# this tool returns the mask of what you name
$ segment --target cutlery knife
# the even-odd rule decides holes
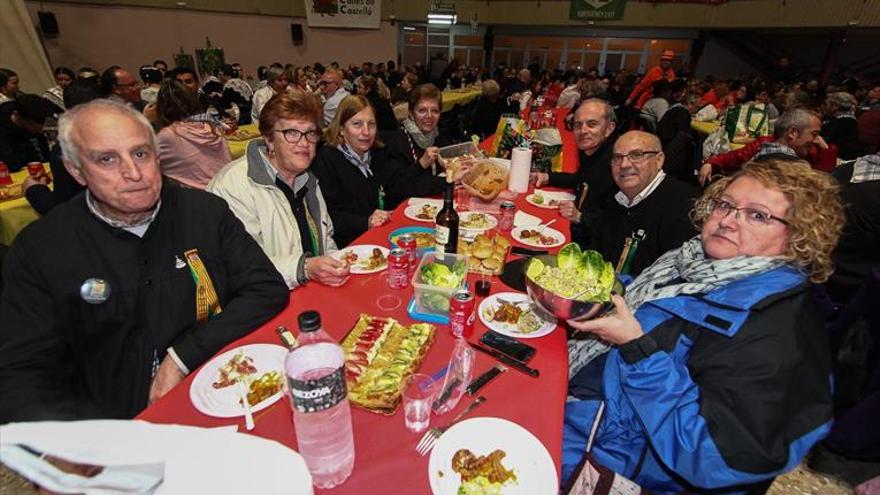
[[[500,364],[497,365],[485,372],[470,383],[466,390],[466,394],[473,396],[483,387],[500,374],[507,371],[508,368]]]
[[[539,370],[531,367],[522,362],[499,351],[485,347],[481,345],[470,342],[467,343],[475,349],[490,355],[500,362],[510,366],[530,376],[537,378],[539,375]]]

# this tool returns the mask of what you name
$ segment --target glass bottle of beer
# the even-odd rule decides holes
[[[455,210],[453,202],[453,184],[447,183],[444,193],[444,204],[442,209],[438,213],[435,220],[436,256],[438,259],[442,259],[446,253],[456,253],[459,231],[459,216]]]

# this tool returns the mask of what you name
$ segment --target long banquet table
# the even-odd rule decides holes
[[[530,364],[541,371],[537,379],[511,369],[494,380],[479,392],[488,400],[468,417],[499,417],[515,422],[535,435],[549,451],[559,473],[561,457],[563,416],[567,385],[567,359],[565,331],[558,326],[550,335],[525,341],[538,349]],[[353,407],[352,414],[356,456],[354,471],[345,483],[331,490],[316,490],[316,493],[353,494],[380,492],[391,494],[430,494],[428,456],[421,457],[414,450],[421,436],[405,430],[402,407],[392,416],[384,416]],[[384,271],[376,274],[352,276],[344,286],[334,289],[313,282],[291,291],[289,306],[274,318],[251,333],[226,347],[223,351],[251,343],[279,343],[274,328],[282,324],[296,333],[296,317],[302,310],[315,309],[321,313],[325,329],[334,337],[341,340],[362,313],[395,318],[403,324],[415,323],[406,313],[405,306],[413,294],[413,289],[392,290],[387,285]],[[196,370],[167,395],[140,414],[139,419],[160,423],[173,423],[210,427],[237,424],[243,428],[244,418],[213,418],[198,412],[190,402],[189,391]],[[290,406],[286,398],[255,415],[256,428],[250,433],[281,442],[295,450],[296,444]],[[420,372],[433,373],[446,365],[454,342],[447,325],[438,325],[436,339],[420,368]],[[390,232],[399,227],[418,224],[403,215],[405,203],[394,211],[389,224],[366,232],[353,243],[387,245]],[[516,198],[517,208],[547,221],[556,218],[553,227],[569,237],[569,223],[554,210],[537,208],[526,202],[524,193]],[[573,172],[577,158],[573,136],[560,125],[564,146],[564,170]],[[432,426],[445,424],[474,399],[465,396],[455,409],[442,416],[432,416]],[[475,376],[496,365],[495,359],[477,352]],[[387,312],[378,306],[379,298],[390,294],[399,297],[401,305]],[[498,277],[492,277],[491,293],[511,291]],[[467,339],[474,342],[488,329],[478,319],[473,334]],[[471,273],[469,280],[472,284],[475,276]]]
[[[480,391],[488,401],[468,417],[498,417],[513,421],[533,433],[545,445],[559,470],[561,455],[561,435],[567,380],[567,358],[564,329],[558,328],[547,336],[527,340],[538,350],[530,364],[540,370],[541,376],[536,380],[511,368]],[[353,407],[352,412],[356,457],[353,474],[346,482],[328,493],[367,493],[373,488],[381,486],[383,493],[430,493],[428,474],[428,457],[420,457],[414,449],[421,436],[406,431],[401,408],[390,418]],[[325,329],[340,341],[361,313],[395,318],[404,324],[413,323],[404,308],[414,292],[411,287],[394,291],[387,286],[385,271],[376,274],[352,276],[341,288],[330,288],[313,282],[292,291],[288,307],[270,321],[245,337],[229,345],[226,349],[252,343],[279,343],[274,329],[281,324],[296,332],[296,317],[302,310],[315,309],[321,313]],[[142,413],[138,418],[159,423],[172,423],[212,427],[233,424],[243,425],[243,418],[233,419],[213,418],[198,412],[189,400],[190,385],[196,373],[191,373],[184,382]],[[296,450],[290,404],[283,398],[267,409],[256,414],[253,434],[276,440]],[[446,365],[454,342],[447,325],[438,325],[435,341],[419,371],[433,373]],[[389,233],[396,228],[417,223],[405,218],[402,206],[393,213],[391,223],[364,233],[354,244],[387,245]],[[519,208],[548,221],[558,215],[556,210],[541,210],[526,203],[523,194],[516,201]],[[465,396],[454,410],[440,417],[432,416],[432,425],[443,425],[474,399]],[[389,294],[399,297],[401,305],[390,311],[381,310],[377,302],[380,297]],[[496,363],[491,357],[477,353],[475,375],[487,370]],[[469,340],[476,341],[487,329],[479,320]],[[493,276],[492,293],[512,290]],[[560,219],[553,226],[568,235],[568,223]]]

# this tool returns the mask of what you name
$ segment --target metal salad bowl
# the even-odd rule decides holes
[[[540,310],[559,319],[566,320],[584,321],[596,318],[605,314],[614,307],[610,300],[600,302],[592,301],[581,301],[555,294],[539,285],[524,274],[527,293],[531,302]],[[556,255],[540,255],[533,257],[541,260],[545,265],[555,267],[557,263]],[[624,286],[619,277],[615,277],[613,290],[619,294],[624,295]]]

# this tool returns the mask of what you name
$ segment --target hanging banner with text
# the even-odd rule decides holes
[[[623,18],[626,4],[626,0],[570,0],[570,19],[575,20],[617,20]]]
[[[307,17],[307,22],[310,27],[337,27],[356,28],[379,29],[381,19],[381,6],[382,0],[304,0]]]

